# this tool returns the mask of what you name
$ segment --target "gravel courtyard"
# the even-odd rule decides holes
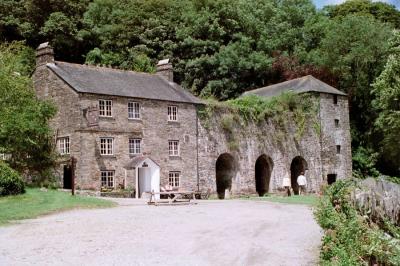
[[[318,261],[319,246],[322,232],[314,220],[310,207],[299,205],[290,205],[256,201],[233,200],[219,201],[202,201],[195,205],[173,206],[148,206],[142,201],[128,199],[118,201],[120,205],[112,209],[74,210],[50,215],[36,219],[24,221],[12,226],[0,227],[0,265],[173,265],[316,265]]]

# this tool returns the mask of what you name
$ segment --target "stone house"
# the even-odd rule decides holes
[[[157,66],[157,73],[151,74],[55,61],[53,50],[46,42],[38,47],[36,69],[33,76],[36,93],[39,98],[53,101],[59,110],[51,123],[55,136],[55,141],[61,157],[56,173],[64,188],[71,188],[71,176],[70,157],[76,158],[75,177],[75,186],[79,189],[99,190],[103,187],[110,188],[135,188],[137,198],[144,192],[152,190],[157,191],[166,184],[186,190],[215,190],[229,189],[234,193],[263,193],[279,189],[283,176],[292,174],[294,180],[300,170],[304,170],[309,180],[308,191],[318,191],[321,184],[348,177],[351,173],[351,154],[347,98],[345,94],[310,76],[300,79],[248,92],[267,97],[278,94],[290,87],[294,92],[311,93],[318,99],[320,106],[318,115],[322,133],[317,135],[308,127],[307,133],[301,141],[296,140],[288,133],[284,146],[271,140],[274,133],[272,125],[259,126],[253,125],[237,133],[242,135],[238,149],[232,150],[218,125],[219,115],[215,115],[212,127],[206,130],[197,112],[205,104],[173,81],[173,69],[168,60],[161,60]],[[217,185],[221,175],[230,179],[229,185]]]

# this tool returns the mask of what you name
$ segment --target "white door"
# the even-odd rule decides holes
[[[144,167],[142,168],[138,168],[139,186],[139,197],[142,197],[144,192],[151,192],[151,169],[148,167]]]

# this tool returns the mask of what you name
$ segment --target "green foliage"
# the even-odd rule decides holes
[[[383,133],[382,146],[382,154],[392,163],[393,167],[399,167],[400,157],[399,141],[400,131],[400,31],[394,31],[389,43],[391,53],[384,69],[373,85],[373,90],[372,92],[376,97],[373,102],[373,106],[378,113],[378,117],[375,124],[379,130]]]
[[[373,152],[371,149],[367,149],[363,147],[359,147],[355,150],[353,150],[352,161],[353,159],[353,175],[358,178],[377,177],[379,174],[378,170],[375,167],[376,162],[378,157],[378,153],[377,152]]]
[[[344,17],[350,14],[354,14],[373,17],[378,20],[382,22],[387,22],[392,24],[395,28],[400,28],[400,12],[392,5],[386,3],[380,2],[373,2],[370,0],[350,0],[343,3],[339,5],[331,6],[326,7],[325,10],[328,14],[329,17],[336,18]]]
[[[24,183],[20,175],[14,170],[4,162],[0,161],[0,196],[15,195],[20,194],[25,192],[25,188]]]
[[[365,216],[359,215],[351,202],[351,193],[355,184],[351,180],[345,181],[339,180],[325,191],[325,195],[320,200],[314,214],[318,222],[325,231],[325,235],[323,238],[320,258],[321,260],[321,265],[368,265],[376,263],[379,265],[399,265],[400,261],[400,248],[398,244],[400,240],[397,235],[389,236],[380,228]],[[393,227],[388,222],[384,229],[393,231]]]
[[[26,63],[26,59],[27,49],[20,43],[0,44],[0,152],[12,155],[8,162],[13,168],[21,172],[28,170],[32,170],[31,174],[40,173],[52,166],[54,159],[51,130],[48,125],[48,121],[56,112],[55,107],[50,103],[37,100],[29,74],[31,71]]]

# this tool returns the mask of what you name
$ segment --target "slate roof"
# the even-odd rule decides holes
[[[57,61],[54,63],[48,63],[47,67],[74,89],[78,92],[117,96],[121,96],[139,98],[177,102],[197,104],[203,103],[199,99],[174,82],[170,82],[164,78],[156,74],[152,74],[130,71],[118,70],[109,68],[75,64]]]
[[[308,75],[303,77],[294,79],[280,83],[245,92],[243,95],[255,94],[255,95],[267,97],[277,96],[283,93],[283,92],[292,91],[296,93],[314,92],[318,92],[332,94],[341,95],[345,96],[348,95],[327,84],[317,79],[310,75]]]

